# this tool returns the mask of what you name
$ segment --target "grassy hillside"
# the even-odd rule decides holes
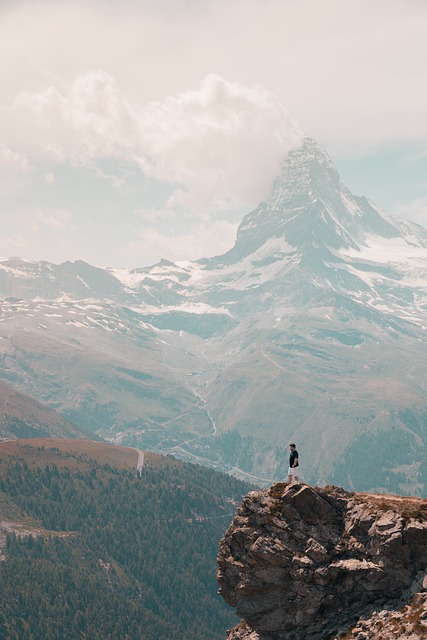
[[[0,637],[12,640],[172,640],[222,639],[226,629],[235,623],[234,615],[222,602],[216,592],[216,556],[219,539],[229,524],[236,504],[249,487],[228,476],[152,454],[146,454],[141,474],[136,475],[137,451],[130,449],[97,443],[46,439],[0,443],[0,542],[4,559],[0,564]]]

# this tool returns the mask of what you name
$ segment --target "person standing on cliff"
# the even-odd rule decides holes
[[[299,482],[298,470],[299,462],[299,455],[295,445],[296,444],[292,443],[289,445],[290,449],[290,453],[289,466],[287,482],[291,483],[293,478],[297,482]]]

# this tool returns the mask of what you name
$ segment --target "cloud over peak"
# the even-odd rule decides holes
[[[199,89],[181,93],[162,102],[152,102],[143,112],[143,154],[140,161],[145,171],[153,177],[182,185],[182,189],[175,192],[174,201],[192,208],[225,209],[230,207],[255,203],[265,195],[279,170],[281,162],[288,152],[300,144],[302,135],[279,99],[272,94],[258,87],[247,87],[241,84],[228,82],[214,73],[204,78]]]
[[[97,161],[114,158],[133,164],[148,177],[175,185],[169,205],[194,210],[213,211],[254,204],[266,194],[279,170],[282,159],[301,142],[301,133],[278,98],[260,87],[251,87],[229,82],[214,74],[207,75],[198,89],[186,91],[146,105],[132,103],[121,91],[114,77],[103,70],[90,70],[77,77],[69,86],[52,86],[41,92],[22,92],[8,111],[16,132],[19,128],[21,145],[26,146],[28,153],[44,154],[57,161],[95,168]]]

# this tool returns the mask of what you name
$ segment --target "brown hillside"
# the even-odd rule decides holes
[[[108,464],[113,467],[121,469],[136,469],[138,458],[138,451],[129,447],[125,447],[85,440],[58,438],[32,438],[9,441],[0,443],[0,474],[1,472],[1,461],[13,457],[21,459],[30,465],[43,466],[50,464],[55,464],[60,467],[81,468],[89,467],[92,460],[102,464]],[[145,452],[144,459],[152,465],[164,464],[165,459],[161,456]]]
[[[66,420],[55,411],[45,406],[33,398],[15,390],[4,383],[0,381],[0,438],[9,439],[32,437],[52,437],[87,438],[87,436],[74,425]]]

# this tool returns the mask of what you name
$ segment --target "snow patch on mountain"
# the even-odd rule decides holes
[[[76,276],[77,280],[83,284],[89,291],[90,289],[90,287],[84,279],[79,275]]]
[[[351,247],[339,250],[339,252],[343,258],[360,259],[371,262],[396,264],[413,263],[416,261],[420,264],[424,263],[427,270],[427,248],[408,243],[407,239],[402,237],[386,238],[376,235],[367,235],[365,238],[365,245],[360,245],[359,249],[355,249]]]
[[[27,272],[23,270],[18,267],[13,267],[6,265],[0,264],[0,269],[3,271],[7,272],[8,275],[13,277],[17,277],[27,279],[31,279],[34,275],[29,272]]]
[[[132,269],[122,268],[107,268],[106,271],[115,277],[120,282],[126,287],[130,289],[137,288],[142,281],[146,275]]]
[[[245,290],[272,280],[293,260],[298,259],[297,250],[282,237],[274,237],[269,239],[249,255],[243,257],[240,261],[226,265],[222,265],[216,268],[193,269],[189,274],[188,286],[200,287],[215,287],[220,285],[223,289]]]
[[[160,314],[164,313],[175,312],[200,315],[205,314],[224,314],[231,317],[230,311],[224,307],[213,307],[207,304],[199,302],[185,302],[180,305],[164,305],[157,307],[150,305],[143,305],[139,307],[132,306],[130,309],[137,314],[146,315]]]

